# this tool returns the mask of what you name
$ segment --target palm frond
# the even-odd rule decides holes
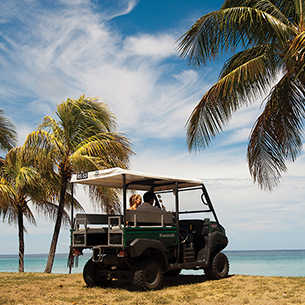
[[[65,203],[65,209],[70,209],[72,204],[72,196],[70,192],[72,191],[70,190],[66,193],[65,200],[66,198]],[[80,202],[75,198],[75,196],[74,195],[73,202],[73,206],[76,211],[84,211],[84,209]]]
[[[0,199],[1,197],[0,204],[0,211],[6,211],[14,201],[17,196],[17,195],[14,188],[7,180],[0,176]]]
[[[32,167],[24,166],[22,167],[21,167],[16,178],[16,188],[20,188],[21,189],[25,187],[27,185],[31,186],[36,187],[36,186],[38,182],[38,173],[36,169]]]
[[[121,190],[112,188],[98,187],[93,186],[89,186],[85,189],[89,192],[90,199],[93,203],[95,207],[95,208],[100,209],[104,212],[108,214],[114,215],[115,214],[121,214],[121,205],[122,197]]]
[[[251,133],[247,155],[250,172],[255,182],[257,181],[260,187],[266,189],[271,189],[278,184],[281,174],[287,170],[286,165],[286,161],[294,161],[301,151],[302,145],[301,137],[303,130],[303,121],[305,117],[305,108],[304,104],[305,90],[304,86],[296,80],[290,78],[290,74],[286,74],[272,90],[269,96],[264,110],[256,122]]]
[[[247,82],[252,81],[251,76],[247,74],[254,74],[255,79],[261,79],[263,75],[267,74],[267,77],[270,78],[275,77],[280,65],[281,65],[281,60],[278,54],[279,51],[276,45],[264,44],[262,45],[258,45],[239,52],[235,54],[230,58],[226,61],[220,73],[219,79],[224,77],[238,68],[242,68],[250,71],[244,71],[244,74],[239,76],[241,78],[246,77]],[[263,87],[265,91],[265,82],[260,81],[257,87],[259,89]],[[254,71],[258,69],[258,72]],[[253,81],[254,83],[257,81]]]
[[[99,169],[100,165],[99,167],[100,158],[86,155],[81,155],[73,154],[70,158],[71,163],[73,167],[73,171],[74,173],[78,173],[86,171],[93,171]]]
[[[116,120],[114,115],[109,109],[108,105],[100,100],[100,98],[96,97],[90,97],[86,98],[83,94],[77,101],[76,105],[80,110],[87,118],[91,118],[94,122],[93,126],[97,126],[100,129],[99,132],[103,132],[107,131],[110,132],[116,130]]]
[[[38,202],[32,202],[33,205],[39,216],[43,216],[54,221],[56,220],[58,209],[58,205],[54,203],[46,201],[42,203],[41,202],[37,203]],[[63,213],[63,217],[62,221],[64,225],[68,225],[70,223],[70,219],[69,215],[65,210]]]
[[[63,157],[65,155],[66,151],[65,147],[62,142],[58,141],[58,140],[54,135],[47,132],[43,130],[39,130],[33,132],[28,135],[24,144],[24,150],[30,150],[32,154],[36,154],[40,158],[35,158],[39,160],[39,163],[44,162],[49,162],[51,161],[58,165]]]
[[[43,119],[43,122],[38,126],[37,131],[45,130],[47,133],[51,133],[56,137],[57,137],[61,138],[62,132],[62,130],[58,124],[55,119],[49,116],[45,116]]]
[[[10,205],[3,210],[4,209],[0,209],[0,215],[2,218],[3,222],[5,222],[9,224],[12,224],[17,225],[18,223],[18,212],[15,205],[11,204],[13,205]]]
[[[34,216],[32,212],[27,204],[25,204],[22,206],[22,210],[23,214],[25,217],[29,222],[31,224],[36,226],[36,221]]]
[[[304,73],[305,65],[305,32],[302,32],[294,37],[294,39],[290,42],[289,47],[286,53],[284,58],[285,62],[285,67],[288,73],[289,73],[304,84],[305,84],[305,71]]]
[[[17,134],[15,128],[15,126],[4,116],[4,112],[0,109],[0,150],[9,150],[15,146],[17,142]]]
[[[276,41],[285,44],[291,35],[290,23],[286,20],[284,22],[268,13],[258,9],[250,7],[230,7],[203,16],[179,39],[178,50],[182,58],[186,58],[189,63],[199,67],[206,64],[210,60],[214,59],[229,50],[234,50],[239,46],[246,48],[250,46],[266,43],[272,44]]]
[[[126,168],[130,157],[133,153],[131,149],[130,140],[123,134],[112,132],[103,133],[97,134],[85,140],[78,145],[77,149],[73,155],[74,164],[78,157],[82,155],[86,155],[92,157],[96,157],[93,159],[83,159],[86,160],[94,160],[95,164],[99,164],[103,168],[117,167],[121,167]]]
[[[78,100],[68,99],[57,106],[56,114],[58,115],[59,120],[57,123],[60,127],[63,133],[63,140],[65,143],[66,147],[73,150],[73,146],[87,138],[97,133],[112,131],[115,129],[116,123],[114,115],[109,110],[107,104],[100,102],[100,98],[87,98],[83,95]]]
[[[270,51],[272,46],[258,46],[238,53],[232,56],[224,66],[220,76],[220,80],[205,94],[193,111],[187,123],[187,136],[188,146],[190,150],[194,150],[205,149],[216,135],[221,132],[223,127],[228,123],[233,113],[242,106],[252,102],[256,97],[264,95],[270,83],[275,80],[278,71],[275,67],[280,66],[275,57]]]
[[[304,58],[305,50],[305,33],[303,32],[299,33],[301,34],[296,35],[289,45],[289,48],[286,54],[285,59],[288,63],[292,63],[296,61],[297,60],[302,60],[300,59]]]
[[[286,2],[284,6],[282,5],[283,1],[279,0],[272,1],[268,0],[225,0],[221,7],[221,9],[227,9],[237,7],[247,7],[254,8],[256,9],[267,13],[279,20],[288,25],[290,23],[295,19],[288,18],[286,17],[291,15],[286,13],[291,10],[292,5],[291,1],[284,1]]]

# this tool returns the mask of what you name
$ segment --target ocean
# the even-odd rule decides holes
[[[223,251],[228,257],[230,264],[230,270],[229,274],[255,275],[264,276],[302,277],[305,276],[305,250],[266,250],[264,251]],[[25,272],[43,272],[45,268],[48,254],[25,254]],[[18,272],[18,255],[0,255],[0,272]],[[69,271],[67,265],[68,254],[56,254],[52,272],[55,273],[68,273]],[[82,273],[83,266],[91,256],[90,251],[79,258],[78,268],[73,268],[71,273]],[[193,270],[183,270],[181,274],[202,274],[202,270],[195,271]]]

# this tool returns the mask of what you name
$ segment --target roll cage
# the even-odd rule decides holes
[[[127,192],[129,190],[134,190],[151,191],[157,194],[173,193],[175,197],[175,207],[176,223],[179,223],[179,215],[183,214],[200,213],[212,213],[215,220],[220,229],[222,228],[220,224],[208,193],[205,186],[201,180],[196,180],[184,179],[167,176],[156,175],[133,171],[120,168],[111,168],[113,169],[100,170],[92,172],[76,174],[72,175],[71,183],[76,183],[97,186],[110,187],[122,189],[123,195],[123,216],[124,227],[126,227]],[[179,198],[179,192],[192,191],[195,190],[202,190],[201,199],[202,202],[208,209],[196,210],[190,210],[180,211]],[[160,206],[156,195],[156,204]],[[179,226],[177,226],[178,234],[179,237]]]

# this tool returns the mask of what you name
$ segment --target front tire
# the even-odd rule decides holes
[[[100,271],[104,269],[101,263],[94,263],[91,258],[90,260],[88,260],[83,270],[83,278],[88,287],[96,287],[94,286],[103,287],[107,287],[110,283],[111,280],[107,279],[107,277],[106,276],[101,274]]]
[[[146,261],[141,264],[137,263],[135,265],[132,269],[132,273],[131,280],[132,286],[137,290],[153,290],[158,289],[162,285],[163,277],[162,269],[160,263],[157,261],[153,260],[151,261]]]
[[[228,276],[229,268],[229,262],[227,257],[224,253],[220,252],[213,256],[210,265],[205,269],[205,273],[208,278],[211,279],[220,279],[224,278]]]

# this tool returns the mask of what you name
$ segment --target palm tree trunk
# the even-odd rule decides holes
[[[61,226],[63,211],[64,210],[65,196],[67,185],[68,177],[66,177],[68,176],[62,177],[61,187],[59,204],[58,209],[56,223],[55,223],[53,235],[52,240],[50,247],[47,264],[44,272],[47,273],[51,273],[55,256],[56,249],[59,235]]]
[[[23,217],[23,213],[21,207],[18,207],[18,226],[19,244],[19,267],[18,272],[24,272],[24,234]]]

